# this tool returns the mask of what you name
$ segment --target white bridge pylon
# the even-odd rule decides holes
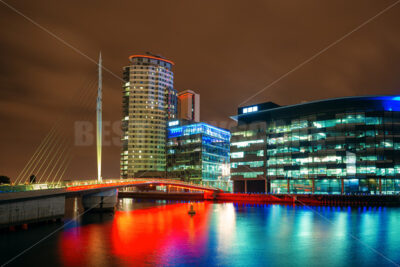
[[[97,148],[97,164],[98,178],[98,182],[102,182],[101,170],[102,150],[102,62],[101,51],[99,55],[98,72],[98,88],[97,103],[96,108],[97,118],[96,122],[97,122],[96,138]]]

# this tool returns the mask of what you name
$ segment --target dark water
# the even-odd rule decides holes
[[[62,224],[41,225],[25,230],[1,233],[0,247],[1,251],[0,264],[5,262],[31,246],[54,231],[53,235],[42,241],[10,263],[9,266],[141,266],[145,265],[216,266],[394,266],[400,262],[400,208],[360,208],[316,207],[312,209],[296,206],[272,205],[237,205],[230,203],[217,204],[207,202],[193,203],[197,214],[191,217],[187,213],[190,204],[173,202],[137,202],[131,199],[122,199],[114,215],[108,214],[86,214],[76,220],[65,220],[68,224],[63,230],[57,231]],[[71,209],[68,216],[80,211]]]

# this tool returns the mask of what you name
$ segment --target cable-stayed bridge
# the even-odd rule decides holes
[[[101,174],[102,154],[102,67],[100,54],[98,68],[98,82],[94,79],[83,84],[72,97],[71,102],[74,106],[65,110],[62,117],[56,121],[14,181],[9,185],[0,185],[0,227],[15,225],[63,217],[65,209],[65,198],[71,196],[80,196],[85,210],[98,209],[113,209],[117,203],[118,189],[128,187],[161,186],[167,190],[171,188],[196,191],[206,194],[212,194],[221,190],[207,186],[169,179],[147,178],[117,179],[103,179]],[[97,178],[92,180],[65,180],[65,175],[73,158],[73,142],[71,138],[72,134],[67,131],[73,129],[73,124],[77,117],[70,118],[70,113],[83,113],[81,120],[86,121],[92,119],[94,103],[96,107],[96,137],[97,159]],[[97,86],[97,97],[95,98],[95,88]],[[93,99],[97,100],[95,104]]]
[[[48,220],[53,219],[60,219],[64,217],[65,209],[65,200],[69,197],[80,197],[85,210],[113,210],[117,203],[118,193],[118,189],[130,187],[151,187],[155,188],[158,186],[165,187],[167,192],[171,188],[189,191],[201,192],[205,194],[211,195],[221,191],[215,188],[170,179],[144,178],[138,178],[136,179],[103,179],[99,182],[97,179],[85,181],[68,181],[54,184],[50,183],[44,184],[18,185],[11,185],[1,186],[0,201],[0,228],[4,227]]]

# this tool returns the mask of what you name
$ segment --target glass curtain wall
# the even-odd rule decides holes
[[[280,120],[268,122],[266,132],[266,159],[267,178],[271,181],[271,192],[282,193],[290,192],[295,193],[347,194],[360,193],[376,194],[380,193],[387,194],[399,193],[399,179],[394,179],[400,177],[400,119],[399,112],[385,112],[349,112],[331,115],[317,114],[290,120]],[[232,154],[232,158],[238,157],[242,154]]]

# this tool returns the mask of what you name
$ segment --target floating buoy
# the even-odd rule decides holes
[[[189,209],[188,214],[193,215],[196,213],[193,208],[193,206],[191,203],[190,210]]]

